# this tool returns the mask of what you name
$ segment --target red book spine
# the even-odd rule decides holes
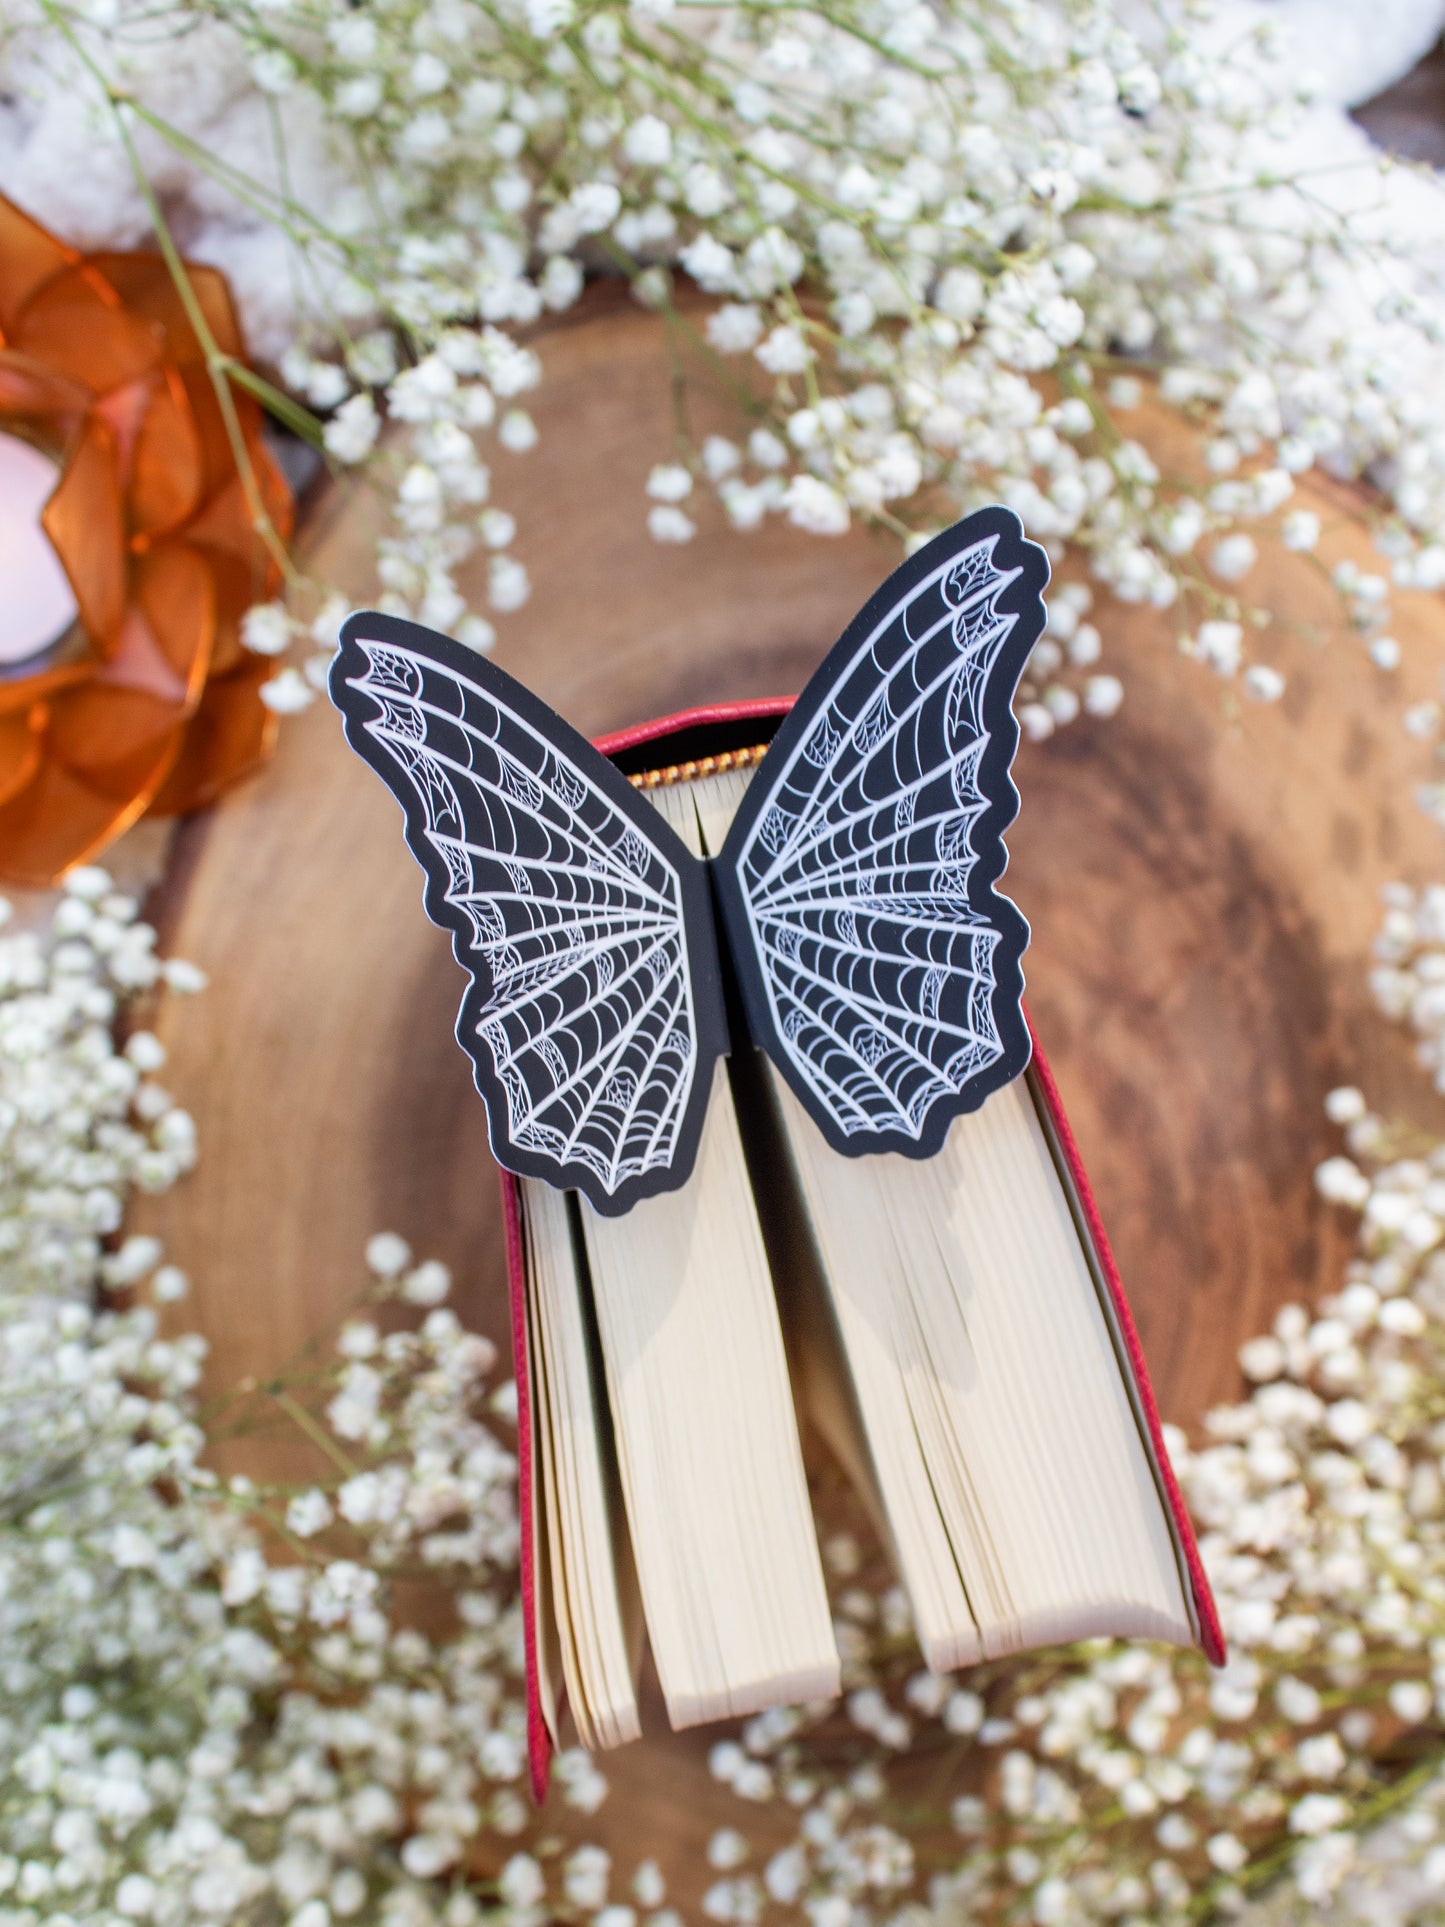
[[[1191,1520],[1169,1458],[1144,1353],[1096,1201],[1091,1188],[1053,1074],[1031,1018],[1024,1009],[1033,1045],[1031,1071],[1047,1108],[1082,1211],[1100,1271],[1112,1303],[1119,1334],[1125,1348],[1165,1498],[1188,1575],[1198,1625],[1201,1650],[1214,1665],[1225,1664],[1225,1640]]]
[[[533,1527],[535,1489],[534,1450],[531,1417],[530,1359],[527,1322],[525,1258],[521,1226],[521,1203],[516,1177],[499,1167],[505,1236],[517,1406],[521,1605],[523,1624],[528,1755],[531,1789],[539,1806],[546,1798],[552,1745],[542,1708],[538,1677],[535,1541]]]
[[[1033,1045],[1032,1075],[1049,1112],[1059,1149],[1069,1172],[1128,1360],[1153,1456],[1187,1573],[1203,1652],[1214,1665],[1224,1663],[1225,1645],[1215,1604],[1192,1525],[1166,1449],[1160,1417],[1139,1338],[1099,1212],[1051,1070],[1032,1021],[1028,1019]],[[536,1633],[536,1551],[532,1529],[535,1473],[531,1419],[525,1273],[520,1196],[515,1178],[503,1169],[501,1178],[518,1412],[518,1443],[521,1597],[524,1620],[528,1746],[532,1790],[539,1804],[546,1795],[552,1747],[538,1688]],[[597,738],[595,747],[611,756],[684,731],[751,720],[772,721],[788,713],[793,698],[770,698],[741,703],[705,706],[644,723]]]

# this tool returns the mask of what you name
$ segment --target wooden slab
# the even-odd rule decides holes
[[[1373,1015],[1364,982],[1382,882],[1438,874],[1438,836],[1411,801],[1429,759],[1398,725],[1406,695],[1437,690],[1445,633],[1438,604],[1402,606],[1396,626],[1408,659],[1395,679],[1374,671],[1309,564],[1281,556],[1250,581],[1303,631],[1280,655],[1293,680],[1284,703],[1227,720],[1221,684],[1178,657],[1169,617],[1105,609],[1105,662],[1127,685],[1123,711],[1022,750],[1016,772],[1024,801],[1007,885],[1035,927],[1028,987],[1129,1285],[1166,1417],[1186,1424],[1238,1388],[1235,1350],[1286,1302],[1336,1281],[1352,1228],[1313,1197],[1310,1172],[1339,1142],[1320,1112],[1323,1093],[1344,1080],[1428,1116],[1433,1102],[1403,1040]],[[161,1012],[171,1086],[197,1115],[203,1159],[193,1178],[140,1213],[197,1281],[191,1312],[210,1339],[216,1384],[272,1369],[350,1299],[368,1235],[387,1227],[455,1267],[464,1315],[503,1341],[505,1308],[497,1198],[481,1106],[451,1032],[463,983],[444,936],[427,926],[395,803],[344,746],[338,719],[322,703],[286,729],[274,768],[185,830],[162,907],[168,944],[210,972],[210,992]],[[670,447],[667,363],[657,321],[607,302],[544,337],[536,452],[497,459],[494,499],[517,513],[536,589],[526,610],[504,621],[497,659],[591,733],[697,701],[795,690],[897,555],[866,534],[831,543],[780,528],[737,537],[712,516],[687,548],[658,548],[645,533],[644,477]],[[671,1837],[690,1892],[705,1872],[700,1846],[721,1815],[705,1795],[706,1736],[662,1736],[616,1759],[618,1841]],[[312,525],[316,567],[367,599],[369,523],[363,503],[331,497]],[[1338,546],[1367,555],[1343,497],[1323,495]]]

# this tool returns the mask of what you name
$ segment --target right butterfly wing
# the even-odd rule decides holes
[[[426,873],[426,908],[432,920],[451,932],[456,956],[471,976],[456,1029],[487,1107],[493,1151],[505,1169],[584,1192],[602,1213],[617,1216],[642,1196],[681,1185],[691,1171],[718,1053],[726,1046],[720,984],[706,872],[651,807],[597,751],[513,680],[456,642],[404,621],[370,613],[348,618],[329,684],[351,745],[384,780],[405,810],[407,842]]]
[[[774,739],[739,808],[716,866],[715,884],[752,1036],[769,1054],[832,1147],[847,1155],[884,1150],[922,1158],[938,1150],[952,1118],[973,1109],[1027,1066],[1031,1044],[1022,1006],[1021,958],[1029,931],[1018,909],[994,887],[1008,860],[1002,836],[1019,804],[1009,771],[1019,732],[1010,703],[1024,660],[1043,627],[1047,560],[1010,510],[994,507],[976,512],[917,551],[872,597],[810,680]]]

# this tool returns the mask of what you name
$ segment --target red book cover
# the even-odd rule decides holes
[[[1112,1316],[1111,1320],[1189,1585],[1200,1647],[1213,1664],[1223,1664],[1225,1647],[1215,1604],[1183,1498],[1171,1466],[1143,1352],[1101,1218],[1041,1042],[1030,1019],[1033,1056],[1028,1074],[1034,1094],[1047,1114],[1056,1155],[1068,1185]],[[539,1803],[546,1795],[552,1747],[539,1692],[536,1641],[536,1554],[533,1531],[534,1473],[524,1251],[517,1181],[503,1169],[501,1176],[518,1412],[520,1568],[527,1681],[528,1746],[532,1789]],[[597,738],[595,747],[628,769],[687,763],[746,746],[744,739],[772,731],[748,731],[746,724],[774,724],[791,708],[792,698],[767,698],[691,709]],[[644,762],[636,753],[653,745]]]

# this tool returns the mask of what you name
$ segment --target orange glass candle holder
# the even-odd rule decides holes
[[[281,573],[256,524],[205,352],[162,255],[152,252],[84,254],[70,248],[0,196],[0,841],[0,876],[42,886],[95,854],[144,813],[181,813],[205,804],[269,753],[275,721],[258,694],[272,668],[239,643],[240,618],[253,602],[275,594]],[[292,496],[261,439],[261,411],[249,394],[231,391],[251,483],[280,539],[291,534]],[[187,266],[190,290],[219,352],[240,359],[242,338],[225,278],[215,269]]]

